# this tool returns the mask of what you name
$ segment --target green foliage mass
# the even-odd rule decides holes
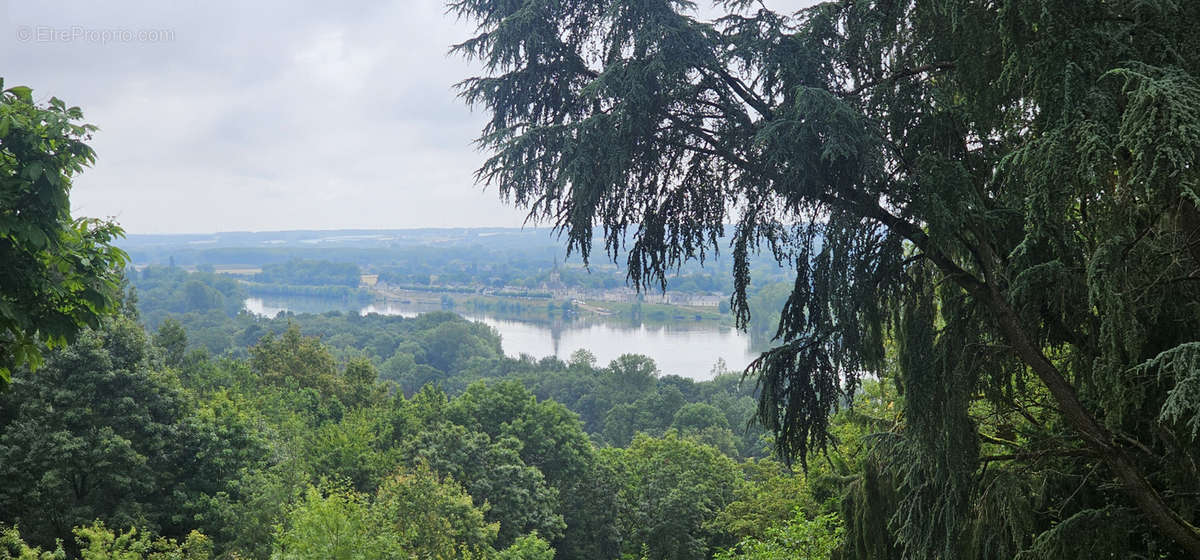
[[[181,542],[172,539],[158,538],[134,528],[121,532],[108,529],[103,522],[98,521],[90,525],[77,527],[73,532],[79,547],[79,557],[83,560],[209,560],[212,556],[212,544],[203,534],[193,531]],[[0,560],[65,560],[69,557],[59,542],[52,551],[44,551],[39,547],[31,547],[22,539],[17,528],[9,527],[0,532]]]
[[[244,288],[232,277],[207,271],[189,272],[179,268],[159,267],[151,266],[138,271],[133,270],[126,272],[137,292],[137,306],[144,320],[151,326],[156,328],[170,315],[179,320],[181,315],[212,317],[219,321],[222,315],[234,316],[241,310],[246,294]]]
[[[255,275],[255,281],[264,283],[275,284],[315,286],[343,286],[351,288],[357,287],[360,282],[361,272],[358,266],[352,263],[343,263],[318,260],[304,260],[294,259],[283,263],[272,263],[264,264],[261,272]]]
[[[796,517],[780,527],[771,527],[763,538],[748,538],[741,541],[733,548],[714,556],[715,560],[827,560],[837,551],[841,544],[843,530],[838,524],[838,519],[831,513],[810,520],[798,512]]]
[[[623,549],[626,554],[639,554],[654,560],[679,560],[704,557],[712,548],[728,544],[723,533],[712,529],[710,522],[732,501],[743,481],[736,463],[715,449],[679,436],[675,431],[669,431],[663,438],[658,439],[639,434],[626,449],[605,449],[604,458],[614,464],[622,485],[618,498],[622,504],[618,519],[620,529],[626,536]]]
[[[0,390],[8,384],[11,370],[26,364],[37,366],[41,361],[42,345],[59,346],[73,339],[83,327],[97,327],[102,316],[115,310],[121,295],[120,272],[127,260],[126,254],[111,243],[124,234],[116,224],[100,220],[72,217],[69,196],[73,177],[94,162],[94,151],[86,144],[97,127],[82,123],[82,111],[53,97],[45,106],[35,103],[31,89],[22,85],[6,89],[0,77],[0,262],[4,270],[0,271]]]
[[[6,482],[0,486],[0,510],[5,512],[4,522],[21,524],[26,535],[37,543],[50,544],[56,536],[69,542],[70,528],[101,518],[121,527],[135,525],[182,538],[188,528],[207,527],[203,513],[208,499],[216,492],[231,492],[230,479],[242,468],[262,459],[261,450],[242,426],[199,411],[187,403],[183,390],[156,371],[157,357],[140,326],[123,317],[107,319],[103,330],[86,330],[75,343],[51,354],[43,369],[15,376],[10,390],[0,394],[0,473]]]
[[[451,479],[442,480],[427,467],[421,465],[413,471],[398,473],[386,479],[373,498],[334,485],[321,488],[309,487],[284,516],[284,521],[277,528],[272,559],[382,560],[396,557],[462,559],[497,557],[493,545],[499,525],[484,521],[483,511],[473,506],[471,497]]]

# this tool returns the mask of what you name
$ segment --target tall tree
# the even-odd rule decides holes
[[[627,448],[606,448],[601,457],[615,469],[624,486],[618,493],[617,521],[624,536],[624,556],[648,558],[654,560],[681,560],[707,557],[715,549],[733,544],[720,528],[713,523],[721,511],[734,500],[735,495],[744,483],[736,463],[716,449],[679,436],[676,431],[668,431],[661,439],[638,434]]]
[[[94,161],[94,151],[85,143],[97,128],[82,122],[82,111],[53,97],[45,106],[34,103],[31,88],[21,86],[5,89],[0,77],[0,264],[0,368],[0,389],[8,384],[11,370],[27,363],[37,366],[41,361],[40,344],[60,345],[72,340],[84,326],[98,327],[101,316],[118,308],[120,300],[120,272],[127,260],[126,254],[110,243],[124,232],[112,222],[71,217],[69,197],[73,176]]]
[[[605,251],[615,260],[624,250],[632,283],[664,286],[669,269],[711,254],[732,222],[733,311],[743,327],[748,321],[749,258],[762,249],[795,270],[796,280],[780,315],[775,345],[747,369],[762,388],[758,419],[775,431],[779,452],[800,459],[828,445],[830,415],[866,374],[887,374],[886,341],[895,340],[897,379],[905,391],[906,427],[893,459],[904,496],[891,526],[910,557],[955,557],[968,520],[978,516],[986,464],[1032,464],[1047,457],[1069,457],[1095,503],[1085,506],[1064,493],[1054,505],[1063,517],[1034,523],[1045,536],[1105,507],[1138,512],[1112,531],[1157,533],[1149,546],[1200,559],[1196,504],[1200,367],[1200,117],[1199,3],[1163,0],[833,1],[788,16],[745,0],[724,2],[730,13],[712,23],[696,20],[685,0],[457,0],[450,9],[478,24],[478,33],[455,49],[482,62],[487,74],[461,82],[463,98],[491,112],[478,143],[493,153],[477,174],[509,199],[566,234],[568,248],[590,257],[594,226],[602,227]],[[984,459],[979,453],[997,446],[1007,451]],[[1015,427],[1029,427],[1016,438],[1002,437]]]

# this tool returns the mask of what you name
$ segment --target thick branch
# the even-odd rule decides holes
[[[1074,387],[1025,332],[1017,314],[996,284],[982,281],[962,268],[932,242],[931,238],[919,227],[888,212],[877,204],[866,202],[850,202],[834,198],[837,203],[850,204],[863,215],[878,221],[916,245],[945,274],[956,282],[973,297],[992,311],[1001,332],[1021,361],[1032,369],[1049,391],[1065,420],[1081,436],[1088,448],[1114,471],[1127,494],[1156,527],[1196,558],[1200,560],[1200,530],[1184,519],[1166,503],[1141,472],[1126,450],[1114,443],[1113,435],[1097,421],[1080,401]]]
[[[1101,459],[1114,471],[1126,492],[1156,527],[1195,557],[1200,559],[1200,532],[1166,504],[1162,497],[1151,485],[1125,450],[1113,444],[1112,435],[1092,417],[1079,400],[1074,388],[1029,338],[1020,324],[1016,314],[998,290],[992,289],[986,302],[996,314],[1001,331],[1011,344],[1018,355],[1038,376],[1050,391],[1066,420],[1083,437],[1086,444],[1100,455]]]
[[[1055,450],[1036,451],[982,456],[978,459],[980,463],[985,463],[1007,461],[1035,461],[1047,457],[1097,457],[1093,451],[1086,449],[1059,449]]]
[[[1156,527],[1186,550],[1195,558],[1200,559],[1200,531],[1167,505],[1160,494],[1154,489],[1125,450],[1114,444],[1112,436],[1091,414],[1080,401],[1074,387],[1025,332],[1015,311],[996,285],[982,282],[966,272],[932,244],[928,236],[913,224],[898,218],[876,206],[869,215],[883,223],[921,248],[942,271],[957,282],[969,293],[993,312],[1001,333],[1021,360],[1030,367],[1048,389],[1065,419],[1082,437],[1085,444],[1107,464],[1122,483],[1124,490]]]
[[[857,203],[854,209],[863,215],[880,222],[896,233],[909,240],[927,255],[930,260],[941,269],[944,273],[953,278],[962,286],[969,291],[982,289],[985,285],[983,281],[961,267],[951,258],[935,245],[929,237],[920,227],[890,213],[877,204],[871,203]]]
[[[727,72],[724,68],[717,67],[712,70],[719,76],[721,80],[733,90],[743,101],[751,106],[766,119],[770,120],[773,116],[773,112],[768,104],[756,95],[743,83],[738,79]]]

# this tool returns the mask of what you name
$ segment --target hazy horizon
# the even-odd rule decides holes
[[[260,230],[246,229],[233,230],[158,232],[132,231],[125,227],[126,236],[188,236],[234,234],[259,234],[282,233],[315,232],[329,233],[334,232],[350,232],[355,231],[374,232],[437,230],[487,230],[496,229],[530,231],[551,231],[552,227],[548,225],[504,226],[472,225],[450,225],[446,226],[405,226],[383,227],[299,227],[284,229],[264,229]]]

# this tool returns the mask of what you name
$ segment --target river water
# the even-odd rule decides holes
[[[623,354],[640,354],[653,358],[663,374],[673,374],[697,380],[710,379],[717,361],[723,361],[727,369],[737,371],[745,368],[758,354],[752,347],[749,335],[731,328],[705,324],[682,323],[668,326],[631,325],[614,322],[581,322],[553,325],[501,319],[486,315],[459,313],[466,318],[488,324],[499,332],[505,354],[515,357],[525,354],[538,358],[554,355],[565,361],[577,350],[586,349],[596,356],[598,365],[603,365]],[[250,298],[245,301],[245,309],[257,315],[272,317],[281,311],[317,313],[332,310],[356,310],[363,315],[373,313],[411,317],[434,309],[416,304],[380,303],[347,309],[345,304],[308,298],[299,299]]]

